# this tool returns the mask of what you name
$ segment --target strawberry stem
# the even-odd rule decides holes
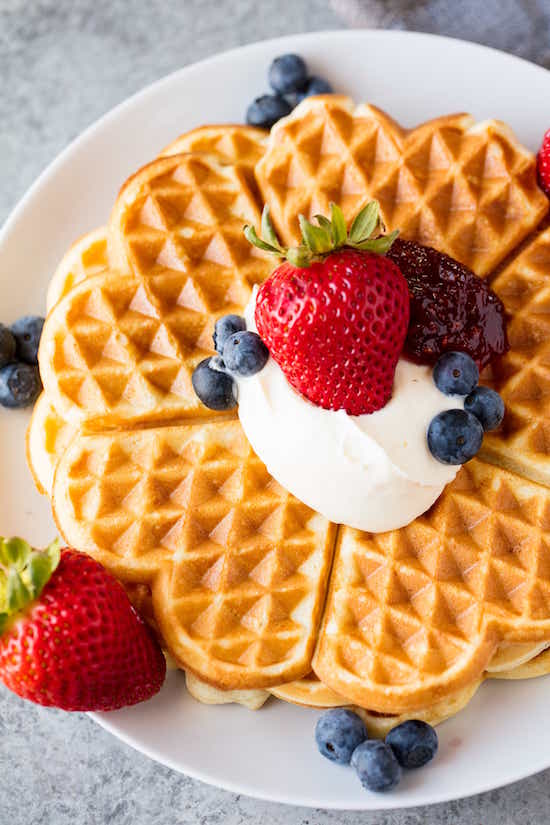
[[[312,262],[321,260],[333,251],[346,247],[383,255],[387,253],[398,234],[398,229],[386,235],[382,233],[386,230],[380,217],[379,203],[373,199],[355,217],[348,233],[342,209],[334,203],[330,204],[331,216],[315,215],[316,224],[310,222],[300,213],[299,219],[302,241],[298,247],[285,247],[280,243],[272,223],[268,205],[264,207],[261,220],[261,238],[253,227],[247,224],[244,228],[244,235],[251,244],[262,250],[279,258],[284,258],[297,267],[308,267]]]

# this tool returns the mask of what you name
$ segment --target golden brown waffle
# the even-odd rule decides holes
[[[480,678],[501,642],[536,642],[550,639],[550,491],[476,459],[466,465],[431,510],[403,529],[383,534],[364,534],[343,527],[340,532],[326,608],[313,665],[321,681],[361,706],[396,714],[428,706]]]
[[[108,253],[108,232],[106,227],[101,227],[83,236],[73,245],[62,259],[49,285],[46,304],[47,312],[77,284],[86,278],[96,275],[106,270],[109,266]]]
[[[533,669],[539,674],[542,669],[541,655],[550,645],[546,643],[503,644],[493,656],[485,672],[486,678],[515,678],[514,673],[526,673],[530,663],[537,659],[537,667]],[[295,704],[321,708],[337,707],[349,704],[348,700],[321,682],[315,674],[311,673],[303,679],[270,689],[271,693],[278,698]],[[457,701],[467,695],[472,696],[480,682],[477,678],[472,684],[449,699],[447,706],[443,700],[438,706],[437,714],[438,722],[452,715],[451,708],[457,706]],[[372,712],[377,718],[385,715]],[[550,672],[550,653],[547,662]],[[425,712],[432,710],[435,706],[430,706]],[[367,714],[369,709],[363,709]]]
[[[46,394],[39,404],[29,432],[29,463],[46,491],[60,451],[65,450],[55,474],[53,505],[65,540],[91,553],[122,579],[138,609],[144,611],[181,667],[188,669],[195,694],[204,694],[200,681],[225,690],[269,691],[301,704],[364,704],[372,730],[382,732],[412,712],[435,723],[457,711],[472,696],[487,666],[502,678],[547,671],[545,652],[525,665],[519,661],[550,638],[549,588],[540,547],[548,540],[544,520],[550,492],[476,460],[467,467],[433,510],[401,531],[371,537],[343,529],[321,637],[318,630],[336,529],[280,488],[252,453],[233,414],[216,417],[198,404],[189,379],[196,362],[212,353],[211,332],[217,316],[244,308],[252,285],[263,280],[273,266],[242,240],[242,224],[259,224],[259,204],[250,173],[254,153],[262,155],[264,136],[253,135],[245,151],[244,128],[208,127],[183,137],[164,152],[213,148],[218,155],[182,155],[159,158],[130,179],[119,196],[109,226],[110,249],[106,269],[99,266],[100,255],[87,255],[84,240],[68,254],[57,277],[59,298],[46,324],[40,356]],[[359,107],[352,116],[344,99],[321,104],[334,110],[319,132],[317,114],[304,123],[305,106],[298,110],[297,123],[309,135],[293,135],[302,155],[316,152],[318,193],[298,182],[305,160],[292,156],[284,174],[269,180],[297,197],[309,196],[306,213],[322,211],[331,199],[342,201],[350,214],[372,195],[380,198],[387,224],[406,223],[405,235],[438,245],[484,274],[539,222],[548,205],[534,185],[534,160],[501,124],[473,126],[468,115],[445,117],[407,133],[373,107]],[[77,436],[64,448],[77,427],[105,427],[115,431]],[[318,637],[315,667],[323,682],[307,676]],[[335,196],[329,180],[345,157]],[[351,134],[361,119],[364,141]],[[516,648],[494,653],[503,640]],[[126,430],[139,421],[151,429]],[[273,214],[278,207],[275,195],[269,195]],[[364,186],[357,185],[360,160]]]
[[[163,640],[178,663],[213,685],[228,689],[258,688],[297,678],[308,672],[316,638],[334,542],[334,527],[276,484],[252,451],[237,420],[198,425],[157,428],[75,438],[58,465],[54,481],[53,508],[62,535],[69,544],[91,554],[124,581],[151,585],[154,612]]]
[[[550,646],[550,642],[537,642],[535,643],[507,643],[500,645],[490,662],[487,666],[486,671],[487,676],[491,678],[500,678],[500,674],[506,673],[519,668],[536,658]]]
[[[257,710],[261,708],[269,698],[270,694],[268,691],[259,689],[251,690],[221,690],[199,679],[192,672],[186,671],[186,687],[191,696],[201,703],[210,705],[239,704],[251,710]]]
[[[256,690],[240,691],[223,691],[212,687],[187,672],[186,677],[187,690],[194,698],[203,703],[217,705],[233,703],[240,704],[252,710],[258,709],[264,705],[270,694],[285,701],[302,706],[317,708],[348,707],[360,715],[366,725],[370,737],[384,738],[390,730],[408,719],[420,719],[434,726],[455,715],[466,707],[477,691],[482,682],[479,680],[427,708],[418,710],[413,713],[395,715],[378,713],[350,705],[346,700],[339,696],[337,704],[331,691],[313,676],[299,680],[269,691]]]
[[[399,714],[384,714],[358,707],[352,708],[364,721],[370,737],[383,738],[396,726],[410,719],[422,720],[435,727],[463,710],[474,696],[482,683],[481,679],[477,680],[437,701],[435,701],[426,707]]]
[[[51,496],[55,468],[58,460],[76,433],[76,428],[67,423],[57,412],[43,391],[35,404],[27,432],[26,441],[26,455],[28,464],[36,486],[40,493]]]
[[[452,717],[464,709],[476,693],[483,680],[478,679],[465,687],[424,708],[399,714],[380,713],[352,705],[325,685],[313,674],[267,691],[224,691],[213,688],[187,673],[187,687],[192,696],[199,701],[209,704],[237,703],[254,710],[262,706],[270,694],[284,701],[303,706],[324,709],[334,707],[349,707],[363,718],[370,736],[384,738],[390,730],[408,719],[420,719],[435,726]],[[513,680],[539,677],[550,673],[550,650],[541,650],[545,645],[508,644],[494,656],[484,678]],[[508,661],[508,670],[502,666]]]
[[[238,163],[251,171],[264,150],[267,134],[262,130],[244,126],[205,126],[182,135],[163,151],[163,156],[196,151],[214,153],[223,161]],[[61,453],[74,434],[75,427],[66,423],[52,405],[46,402],[44,395],[35,407],[27,435],[27,459],[39,492],[50,494],[55,465]],[[75,286],[86,279],[103,272],[118,277],[116,271],[108,265],[108,227],[102,227],[83,237],[72,246],[58,266],[48,289],[47,306],[48,311]]]
[[[233,703],[240,704],[252,710],[256,710],[263,706],[271,694],[276,697],[291,703],[312,708],[349,707],[362,717],[365,723],[370,737],[384,738],[393,727],[411,718],[420,719],[434,726],[453,716],[465,707],[476,692],[482,681],[478,681],[462,689],[429,707],[407,714],[394,715],[390,714],[381,714],[362,708],[352,706],[342,697],[335,694],[312,674],[300,680],[269,690],[224,691],[212,687],[188,672],[186,676],[187,689],[194,698],[202,703],[216,705]]]
[[[239,165],[227,165],[212,156],[181,155],[157,160],[132,177],[119,196],[110,224],[111,257],[117,270],[131,274],[114,277],[112,271],[84,280],[56,305],[45,323],[40,350],[40,367],[45,390],[56,410],[67,420],[114,424],[150,420],[159,421],[206,414],[192,389],[191,375],[198,362],[212,353],[212,331],[217,316],[242,311],[254,284],[263,281],[272,269],[271,261],[249,245],[242,233],[243,223],[259,221],[258,205]]]
[[[334,691],[318,679],[313,672],[301,679],[271,688],[270,693],[281,700],[296,704],[310,707],[323,708],[339,707],[349,704],[347,699]]]
[[[287,244],[299,240],[298,214],[311,218],[318,213],[327,214],[331,200],[341,205],[349,222],[369,199],[378,199],[387,228],[399,228],[403,236],[433,246],[463,262],[480,276],[486,275],[537,226],[548,209],[548,201],[536,184],[535,157],[520,144],[508,127],[497,121],[476,123],[469,114],[443,116],[412,129],[405,129],[376,107],[355,104],[347,97],[330,95],[305,100],[288,116],[274,125],[265,154],[256,167],[256,175],[263,198],[269,204],[276,227]]]
[[[265,130],[254,127],[241,125],[223,125],[202,126],[183,134],[168,145],[159,155],[168,156],[185,153],[201,153],[214,154],[227,163],[240,163],[252,171],[264,153],[269,133]]]
[[[509,315],[507,330],[511,348],[508,354],[492,365],[485,378],[502,396],[506,406],[505,420],[500,430],[485,437],[483,450],[486,456],[538,482],[550,485],[550,228],[528,245],[525,250],[498,275],[492,286],[503,302]]]
[[[51,495],[55,466],[60,456],[76,432],[75,427],[67,423],[56,410],[45,394],[42,393],[34,408],[27,432],[26,443],[27,461],[39,493]],[[86,234],[69,249],[58,266],[50,283],[47,294],[47,308],[48,312],[77,285],[86,279],[98,274],[110,272],[108,253],[108,227],[100,227],[94,231]]]
[[[338,702],[335,701],[335,695],[314,676],[299,680],[269,691],[257,690],[235,691],[225,691],[217,689],[198,679],[193,674],[187,673],[186,678],[187,689],[194,698],[202,703],[216,705],[235,703],[240,704],[252,710],[256,710],[263,706],[271,694],[276,697],[297,705],[315,708],[348,707],[360,715],[366,725],[370,737],[384,738],[392,728],[411,718],[420,719],[434,726],[439,724],[464,709],[481,685],[481,681],[475,682],[427,708],[418,710],[413,713],[396,715],[379,713],[350,705],[343,697],[338,697]]]
[[[514,667],[509,670],[500,671],[495,674],[491,674],[491,678],[496,678],[510,680],[514,680],[536,678],[550,674],[550,649],[547,648],[536,656],[527,660],[523,663]]]
[[[256,194],[256,186],[252,172],[265,150],[268,133],[264,130],[242,125],[215,125],[201,127],[183,134],[163,150],[161,157],[185,153],[207,153],[216,156],[224,163],[238,164],[246,168],[248,181]],[[60,263],[49,285],[47,297],[47,311],[49,312],[57,302],[69,292],[71,288],[86,278],[100,273],[109,267],[108,250],[108,227],[101,227],[79,239],[69,250]]]

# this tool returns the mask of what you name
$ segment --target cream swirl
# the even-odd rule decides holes
[[[271,357],[262,371],[250,377],[236,377],[238,385],[239,417],[248,440],[273,477],[300,500],[332,521],[370,532],[382,532],[406,525],[429,508],[456,474],[459,467],[441,464],[431,454],[427,445],[426,432],[432,418],[441,411],[464,406],[461,398],[445,396],[433,383],[432,368],[400,359],[396,369],[392,397],[385,407],[370,415],[350,416],[344,411],[331,411],[315,406],[291,387],[279,366]],[[248,330],[256,330],[254,319],[255,299],[254,293],[245,312]]]

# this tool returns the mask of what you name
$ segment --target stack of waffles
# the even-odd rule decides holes
[[[59,529],[67,543],[94,556],[120,579],[186,677],[191,693],[206,702],[239,701],[256,708],[270,695],[315,708],[348,705],[360,708],[372,731],[381,735],[398,720],[413,717],[436,723],[463,708],[486,677],[523,678],[550,671],[550,387],[550,231],[541,229],[549,204],[536,185],[535,160],[503,123],[475,123],[469,115],[445,116],[406,131],[378,109],[335,95],[306,100],[268,133],[243,126],[206,126],[182,136],[123,185],[107,226],[84,237],[65,256],[51,282],[40,356],[44,392],[35,408],[28,434],[28,459],[38,487],[49,496]],[[299,214],[326,213],[330,200],[341,204],[348,221],[370,199],[378,199],[386,227],[450,254],[490,281],[508,310],[511,350],[485,377],[503,397],[508,409],[502,429],[486,437],[482,454],[466,465],[430,510],[403,529],[372,535],[329,523],[278,485],[251,449],[234,413],[212,413],[200,404],[190,384],[194,366],[213,352],[212,331],[217,317],[244,309],[253,287],[269,275],[273,264],[243,238],[243,224],[259,225],[262,205],[268,203],[278,232],[287,243],[296,239]]]

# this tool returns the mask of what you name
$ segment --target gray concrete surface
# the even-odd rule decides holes
[[[464,0],[332,0],[279,0],[271,3],[241,0],[0,0],[0,222],[4,219],[36,175],[76,135],[108,109],[145,84],[181,66],[221,50],[277,34],[356,25],[382,26],[437,31],[489,43],[550,66],[550,3],[546,0]],[[550,771],[502,790],[447,805],[382,814],[342,814],[266,804],[220,791],[173,773],[130,750],[82,715],[66,715],[27,704],[0,688],[0,825],[149,825],[211,824],[228,825],[262,821],[266,825],[320,825],[372,823],[378,825],[507,825],[545,823],[550,817]]]

